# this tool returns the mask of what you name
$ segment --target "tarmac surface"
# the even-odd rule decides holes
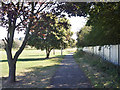
[[[60,68],[58,68],[58,69],[53,77],[52,77],[50,85],[51,88],[92,88],[92,87],[87,77],[86,77],[84,73],[79,67],[75,61],[74,60],[72,52],[71,54],[65,56],[65,57],[61,64]]]

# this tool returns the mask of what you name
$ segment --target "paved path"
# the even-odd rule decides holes
[[[90,88],[92,87],[89,82],[87,77],[85,75],[80,69],[79,67],[74,60],[73,55],[74,54],[69,54],[68,56],[67,54],[61,64],[60,68],[57,70],[55,74],[51,80],[51,87],[54,88]]]

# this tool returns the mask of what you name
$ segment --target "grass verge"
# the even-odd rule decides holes
[[[1,64],[2,68],[0,68],[0,71],[2,71],[2,75],[1,73],[0,77],[3,77],[3,89],[4,87],[7,88],[49,88],[50,80],[59,66],[60,66],[60,62],[63,60],[64,56],[65,55],[76,50],[73,49],[67,49],[63,51],[63,56],[59,55],[61,54],[60,50],[55,50],[55,54],[54,56],[52,51],[49,59],[45,59],[46,55],[45,51],[37,50],[24,50],[20,56],[17,62],[16,69],[17,69],[16,72],[16,78],[18,82],[14,83],[16,84],[6,85],[5,83],[8,76],[8,66],[7,62],[6,55],[5,51],[2,51],[2,57],[0,57],[1,63],[0,61],[0,66]],[[13,52],[14,55],[15,51],[15,49]]]
[[[84,71],[86,75],[89,79],[90,80],[92,85],[94,86],[92,87],[99,88],[120,88],[120,77],[118,75],[117,68],[118,67],[113,64],[107,61],[103,60],[99,57],[94,55],[94,56],[88,53],[86,53],[82,51],[78,50],[80,51],[77,51],[74,55],[75,61],[79,64],[80,68]]]

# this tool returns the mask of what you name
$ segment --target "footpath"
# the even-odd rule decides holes
[[[60,68],[58,68],[58,69],[53,77],[52,77],[50,85],[51,88],[92,88],[92,87],[88,79],[85,75],[83,71],[81,70],[80,69],[76,62],[74,61],[73,54],[69,54],[68,56],[67,54],[61,64]]]

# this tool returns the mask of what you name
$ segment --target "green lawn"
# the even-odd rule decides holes
[[[44,87],[48,87],[49,86],[49,82],[51,78],[55,72],[55,71],[60,64],[61,60],[64,58],[64,54],[65,55],[71,52],[73,52],[77,49],[67,49],[63,50],[63,55],[62,57],[61,55],[61,51],[59,50],[55,50],[55,55],[53,55],[53,51],[51,51],[50,58],[51,59],[45,59],[46,55],[45,51],[37,50],[33,49],[35,50],[24,50],[20,56],[18,60],[16,68],[17,68],[16,75],[17,73],[17,79],[18,81],[22,80],[22,84],[18,84],[13,86],[16,87],[42,87],[40,88]],[[8,64],[6,59],[6,55],[5,51],[0,51],[1,53],[0,61],[3,61],[1,62],[0,62],[0,66],[2,66],[2,68],[0,68],[0,71],[2,71],[2,75],[1,73],[0,77],[7,77],[8,75]],[[13,54],[14,54],[16,50],[13,50]]]
[[[76,61],[79,65],[81,69],[85,72],[86,76],[88,77],[91,82],[92,85],[96,88],[120,88],[120,77],[118,75],[117,70],[117,66],[116,66],[113,64],[109,62],[104,60],[97,56],[92,56],[91,54],[83,52],[84,51],[77,51],[74,55]]]

